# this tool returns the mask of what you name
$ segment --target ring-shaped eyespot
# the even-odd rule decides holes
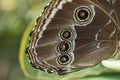
[[[85,7],[80,7],[82,8],[78,8],[75,13],[75,16],[78,21],[81,22],[87,21],[90,17],[91,13],[89,9]]]
[[[61,30],[59,34],[61,39],[64,40],[70,40],[74,38],[74,31],[72,29],[68,28],[67,28],[63,30]]]
[[[62,41],[58,43],[56,47],[56,49],[59,53],[63,54],[61,53],[67,53],[71,51],[71,44],[72,46],[71,42],[67,41]]]
[[[58,56],[57,60],[60,65],[65,65],[69,64],[72,60],[72,57],[68,54],[63,54],[59,56]]]
[[[76,8],[74,12],[74,16],[75,20],[76,21],[81,24],[86,24],[90,23],[90,22],[93,18],[95,14],[95,12],[93,8],[91,7],[83,6],[79,6],[81,7]]]

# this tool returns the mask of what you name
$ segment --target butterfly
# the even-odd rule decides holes
[[[79,70],[94,66],[98,64],[103,60],[109,58],[113,56],[117,53],[119,49],[120,33],[120,9],[119,4],[120,6],[120,0],[52,0],[49,5],[46,6],[41,16],[37,19],[37,23],[33,30],[30,34],[30,38],[28,46],[26,50],[27,55],[30,60],[31,65],[35,68],[45,72],[57,74],[61,75],[66,74],[72,72],[79,71]]]

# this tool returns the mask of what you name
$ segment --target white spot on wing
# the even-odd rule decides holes
[[[98,40],[98,36],[101,31],[108,25],[112,22],[111,21],[110,19],[101,29],[98,29],[100,30],[96,33],[95,38],[96,42]]]
[[[50,16],[49,17],[49,18],[53,18],[56,13],[58,10],[57,8],[54,8],[53,11],[52,11]]]
[[[115,5],[116,0],[111,0],[113,5],[114,3]]]
[[[72,2],[74,0],[68,0],[66,1]]]
[[[47,69],[44,69],[45,72],[47,72]]]
[[[100,41],[97,45],[97,48],[100,48],[101,43]]]
[[[111,22],[111,20],[109,20],[107,24],[105,26],[109,25]]]
[[[57,7],[57,8],[62,9],[64,7],[62,7],[64,3],[68,3],[66,2],[68,1],[62,0],[58,6]]]
[[[112,22],[111,21],[110,19],[100,30],[96,33],[95,38],[96,42],[98,39],[99,33],[108,25]],[[110,38],[115,34],[115,30],[110,34]],[[101,42],[99,42],[96,47],[99,48],[100,48]]]
[[[109,39],[113,37],[116,31],[115,27],[114,29],[111,33],[109,37]]]

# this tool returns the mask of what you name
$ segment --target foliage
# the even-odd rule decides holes
[[[34,26],[35,25],[35,21],[42,11],[44,7],[49,1],[50,0],[0,0],[0,46],[1,44],[0,49],[0,80],[37,80],[39,77],[39,80],[82,80],[94,80],[92,79],[99,80],[116,80],[120,78],[120,73],[117,72],[106,68],[102,66],[102,64],[97,65],[94,67],[89,68],[84,70],[73,73],[71,73],[67,75],[61,76],[50,74],[43,72],[42,72],[31,67],[25,54],[25,49],[28,40],[28,36],[31,30]],[[19,51],[19,46],[21,43],[20,49]],[[20,60],[20,65],[19,62],[19,58]],[[20,54],[18,54],[19,52],[20,50]],[[23,34],[24,32],[24,36]],[[21,40],[22,38],[22,42]],[[33,78],[35,79],[32,79]]]

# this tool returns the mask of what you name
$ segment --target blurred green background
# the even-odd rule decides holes
[[[31,21],[35,21],[39,16],[41,13],[44,7],[49,1],[50,0],[0,0],[0,80],[31,80],[27,78],[26,78],[23,73],[20,67],[19,62],[19,49],[20,43],[23,33],[28,25]],[[84,77],[84,80],[92,80],[94,79],[91,77],[94,77],[95,80],[119,80],[120,78],[120,73],[114,72],[110,73],[105,73],[99,76],[95,76],[87,77],[86,79]],[[98,73],[93,74],[89,73],[92,75],[99,75],[99,70],[98,68]],[[82,74],[83,74],[81,71],[81,74],[79,72],[78,76]],[[61,79],[64,80],[66,80],[67,76],[65,79]],[[82,80],[80,79],[75,79],[78,80]],[[71,77],[73,76],[68,76]],[[76,72],[75,74],[77,74]],[[49,78],[47,79],[49,80]]]
[[[23,33],[27,26],[31,21],[36,19],[40,14],[41,13],[41,9],[43,9],[44,5],[48,3],[50,1],[48,0],[0,0],[0,80],[27,80],[23,74],[20,67],[19,62],[18,56],[20,43]]]

